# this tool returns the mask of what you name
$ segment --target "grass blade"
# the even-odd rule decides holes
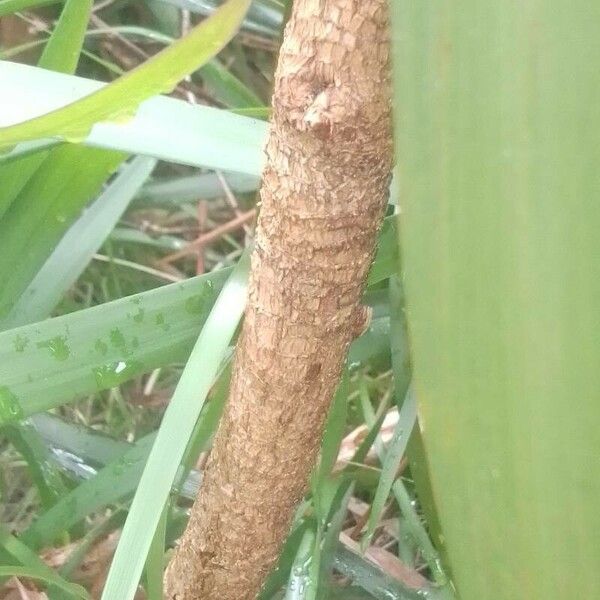
[[[77,66],[94,0],[67,0],[58,21],[45,47],[39,62],[38,67],[68,74],[74,73]]]
[[[185,360],[230,270],[226,269],[220,271],[67,315],[0,333],[0,424],[12,422],[54,407],[84,395],[111,388],[154,368],[178,361]],[[375,351],[386,347],[390,320],[376,318],[365,336],[359,337],[350,349],[350,363],[365,361]],[[379,260],[386,262],[386,246],[381,245],[373,267],[378,273],[376,281],[385,274],[377,266]]]
[[[0,289],[0,318],[5,317],[14,306],[27,286],[44,263],[70,224],[79,214],[82,208],[99,190],[105,181],[122,159],[121,155],[106,151],[87,149],[83,152],[75,146],[64,145],[53,151],[51,159],[45,160],[30,179],[19,195],[19,201],[13,203],[0,222],[0,280],[4,283]]]
[[[0,566],[0,578],[13,577],[22,577],[39,581],[47,585],[53,586],[65,592],[69,597],[89,600],[90,597],[84,588],[78,585],[67,582],[52,572],[52,575],[44,570],[33,567],[17,566]]]
[[[115,225],[156,164],[156,159],[139,157],[124,167],[122,171],[115,179],[71,227],[62,238],[50,256],[25,290],[6,319],[0,321],[0,329],[7,329],[46,318],[66,291],[72,286],[113,229]]]
[[[375,598],[379,600],[421,600],[425,598],[431,600],[438,600],[437,594],[429,590],[411,589],[403,585],[380,570],[358,554],[339,544],[337,550],[334,563],[336,570],[370,593]]]
[[[163,600],[163,580],[165,541],[167,525],[167,517],[169,513],[169,505],[167,503],[160,517],[148,554],[145,566],[146,592],[148,600]]]
[[[159,180],[148,184],[143,187],[138,197],[140,201],[155,204],[167,204],[191,202],[200,199],[208,199],[223,196],[223,188],[218,176],[212,172],[199,175]],[[235,173],[228,173],[224,177],[231,190],[238,193],[256,192],[260,183],[259,178]]]
[[[110,388],[159,366],[178,361],[185,360],[230,270],[224,270],[216,273],[199,277],[134,296],[35,324],[0,333],[0,423],[11,422],[59,405],[82,395]]]
[[[361,546],[363,550],[367,547],[372,538],[390,492],[416,420],[416,403],[413,392],[409,391],[399,413],[399,419],[383,463],[382,471],[370,512],[366,531],[361,541]]]
[[[112,461],[92,478],[82,483],[43,514],[22,534],[20,539],[31,548],[40,549],[51,544],[61,532],[68,530],[92,512],[112,503],[129,498],[135,490],[154,440],[155,435],[149,435],[132,446],[121,456]]]
[[[61,591],[67,592],[68,598],[81,597],[80,590],[75,590],[72,584],[64,580],[41,560],[38,555],[19,539],[9,533],[4,526],[0,525],[0,547],[9,558],[3,557],[3,560],[13,562],[15,561],[24,567],[33,571],[53,582],[61,580]],[[72,590],[71,594],[66,591]]]
[[[36,430],[28,420],[16,425],[12,425],[3,429],[3,433],[25,460],[32,480],[37,487],[42,507],[48,509],[63,495],[67,492],[66,488],[56,466],[51,459],[50,453],[45,443],[39,436]]]
[[[201,408],[221,364],[245,306],[246,282],[249,264],[248,253],[246,253],[230,277],[203,328],[167,410],[131,507],[108,577],[102,596],[103,600],[121,599],[131,600],[135,592],[152,538]]]

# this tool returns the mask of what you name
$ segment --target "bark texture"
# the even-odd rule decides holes
[[[261,208],[252,263],[248,306],[236,356],[229,400],[206,471],[202,490],[193,508],[190,522],[166,574],[166,597],[170,600],[249,600],[255,598],[286,537],[296,505],[302,497],[318,451],[323,424],[337,384],[349,344],[365,327],[366,313],[360,300],[387,198],[392,158],[387,0],[296,0],[285,34],[276,75],[273,104],[274,110],[261,196]]]

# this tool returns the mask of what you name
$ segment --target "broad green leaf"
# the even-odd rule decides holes
[[[598,252],[600,173],[600,113],[596,100],[600,95],[600,4],[583,0],[514,3],[474,0],[394,3],[396,129],[402,204],[402,252],[415,391],[419,400],[419,420],[453,577],[461,600],[600,598],[600,510],[600,368],[600,263]]]
[[[13,13],[38,7],[64,2],[66,0],[0,0],[0,17]]]
[[[0,329],[7,329],[46,318],[58,303],[65,292],[72,286],[113,229],[115,225],[130,202],[156,165],[156,159],[138,157],[126,166],[94,202],[69,229],[55,247],[51,254],[24,291],[10,313],[4,320],[0,319]]]
[[[229,0],[223,6],[186,36],[136,68],[92,94],[49,113],[18,124],[0,129],[0,147],[8,148],[17,143],[47,137],[54,137],[66,140],[81,140],[87,136],[92,126],[99,121],[119,121],[131,119],[141,102],[161,92],[169,92],[184,77],[202,65],[218,53],[235,34],[249,5],[249,0]]]
[[[232,273],[218,298],[190,356],[171,401],[166,411],[156,440],[153,446],[130,509],[108,576],[102,595],[103,600],[121,599],[131,600],[134,596],[153,536],[199,414],[243,313],[245,305],[246,283],[249,266],[249,254],[247,250]]]
[[[95,124],[82,141],[84,145],[150,156],[177,163],[243,173],[258,178],[261,173],[264,161],[262,151],[267,132],[267,124],[259,120],[234,114],[228,111],[200,105],[194,105],[173,98],[158,96],[145,101],[127,122],[102,122]],[[21,64],[0,61],[0,80],[3,84],[0,99],[0,125],[8,125],[31,118],[44,112],[53,111],[76,99],[85,97],[105,88],[106,84],[78,77],[68,76]],[[12,153],[0,156],[0,163],[12,161],[21,154],[56,144],[56,140],[48,139],[19,145]],[[44,89],[44,95],[39,95],[39,89]]]
[[[34,173],[20,193],[18,201],[13,203],[0,222],[0,279],[3,283],[0,289],[0,318],[5,317],[14,306],[39,269],[44,263],[70,224],[79,214],[86,202],[97,193],[104,182],[122,159],[122,155],[100,150],[87,149],[83,152],[75,146],[64,145],[53,151],[51,160],[45,160]]]

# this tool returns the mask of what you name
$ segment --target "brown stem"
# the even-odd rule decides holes
[[[389,44],[387,24],[387,0],[296,0],[285,34],[275,81],[273,120],[267,148],[267,162],[261,193],[262,205],[256,234],[245,322],[238,346],[229,402],[216,437],[200,495],[193,507],[190,522],[166,574],[166,597],[170,600],[249,600],[255,598],[286,537],[296,505],[303,496],[318,450],[324,420],[337,384],[349,343],[363,330],[365,315],[360,300],[387,198],[392,156],[389,80]]]

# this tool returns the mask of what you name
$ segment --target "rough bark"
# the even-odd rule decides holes
[[[360,301],[387,198],[392,158],[389,79],[389,44],[387,0],[296,0],[285,34],[275,79],[273,115],[250,280],[248,306],[237,352],[228,405],[217,434],[199,498],[193,508],[190,522],[166,574],[166,597],[170,600],[242,600],[255,598],[288,533],[295,506],[302,497],[318,451],[323,424],[337,384],[349,344],[365,327],[366,312]]]

